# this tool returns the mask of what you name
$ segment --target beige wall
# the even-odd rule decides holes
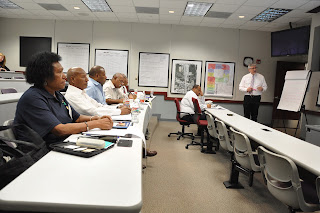
[[[270,47],[270,32],[254,31],[234,29],[171,25],[128,23],[105,22],[71,21],[33,20],[11,19],[5,19],[1,18],[0,25],[5,30],[1,32],[0,47],[0,51],[7,55],[7,66],[13,70],[24,70],[25,68],[19,66],[19,36],[38,36],[53,37],[52,51],[56,52],[56,42],[91,43],[90,60],[90,65],[94,66],[94,56],[95,48],[101,48],[129,50],[129,83],[131,88],[137,88],[140,90],[151,90],[147,87],[138,88],[138,74],[139,52],[149,52],[170,53],[170,64],[172,59],[180,59],[201,60],[203,61],[201,86],[204,87],[203,79],[205,74],[205,61],[215,61],[236,62],[235,71],[234,94],[232,99],[224,98],[227,100],[243,100],[243,94],[237,90],[241,77],[249,71],[243,65],[243,57],[250,56],[256,59],[260,59],[262,63],[258,67],[258,71],[265,76],[268,86],[268,90],[263,96],[262,101],[267,102],[273,102],[276,60],[287,60],[287,58],[271,58]],[[170,92],[170,85],[169,88],[155,88],[154,91]],[[302,61],[307,59],[298,56],[294,61]],[[171,63],[170,68],[169,79],[171,76]]]

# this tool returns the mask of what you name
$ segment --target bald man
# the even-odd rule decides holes
[[[131,109],[127,107],[122,107],[121,109],[117,109],[114,107],[106,105],[99,103],[95,100],[88,96],[85,90],[87,87],[88,79],[87,75],[83,69],[78,67],[74,67],[69,69],[67,73],[67,77],[69,84],[68,88],[66,92],[65,97],[73,108],[78,112],[85,115],[95,116],[100,115],[118,115],[129,114],[131,111]]]
[[[107,82],[103,87],[104,94],[106,99],[106,103],[110,104],[114,104],[123,103],[123,99],[126,97],[124,95],[119,88],[121,88],[125,83],[125,79],[121,73],[117,73],[115,74],[114,74],[112,79]]]

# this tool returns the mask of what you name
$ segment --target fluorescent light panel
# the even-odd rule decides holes
[[[12,2],[8,0],[0,0],[0,6],[1,8],[10,9],[21,9],[19,8],[23,9],[21,7]]]
[[[106,1],[107,0],[82,0],[83,3],[86,4],[87,7],[93,12],[112,12],[111,8],[109,6]]]
[[[209,10],[212,6],[214,4],[209,3],[197,2],[188,2],[184,12],[184,16],[204,16]]]
[[[286,9],[272,8],[268,8],[253,18],[252,17],[251,21],[266,22],[271,22],[280,17],[286,14],[292,10],[290,9]]]

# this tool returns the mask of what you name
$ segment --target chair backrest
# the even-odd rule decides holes
[[[227,128],[224,122],[221,121],[217,119],[215,119],[215,121],[217,128],[218,137],[221,147],[226,150],[230,152],[233,152],[233,148],[232,141],[230,139],[230,132]]]
[[[234,139],[233,142],[233,150],[235,159],[242,167],[255,171],[259,171],[260,167],[256,165],[255,161],[254,160],[253,154],[250,141],[248,137],[243,133],[237,131],[230,127],[230,129],[233,134]]]
[[[6,129],[8,130],[4,130],[3,133],[4,136],[11,139],[16,139],[12,130],[13,129]],[[5,121],[3,124],[3,126],[8,126],[13,125],[13,119],[12,119]],[[18,147],[17,146],[14,142],[6,142],[8,145],[14,148]]]
[[[279,200],[285,204],[295,209],[300,209],[303,211],[314,211],[319,210],[319,205],[306,203],[303,194],[300,180],[297,167],[291,159],[281,155],[272,152],[268,150],[261,146],[258,146],[258,152],[259,160],[262,173],[266,181],[267,187],[271,194]]]
[[[218,135],[215,122],[214,123],[214,118],[210,113],[206,113],[206,117],[208,122],[208,126],[207,126],[209,134],[213,137],[216,138],[218,138]]]
[[[17,93],[17,90],[14,88],[5,88],[1,89],[1,91],[2,94],[13,93]]]
[[[202,112],[199,104],[198,99],[192,98],[192,101],[194,105],[194,113],[195,111],[194,115],[193,120],[194,118],[194,122],[198,124],[200,119],[201,114]]]
[[[177,111],[176,118],[177,121],[181,120],[180,117],[180,104],[178,99],[176,98],[174,99]]]

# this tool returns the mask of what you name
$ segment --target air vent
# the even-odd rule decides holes
[[[39,3],[40,6],[47,10],[63,11],[68,11],[66,8],[59,4],[51,4]]]
[[[159,8],[149,7],[135,7],[137,13],[141,13],[152,14],[159,14]]]

